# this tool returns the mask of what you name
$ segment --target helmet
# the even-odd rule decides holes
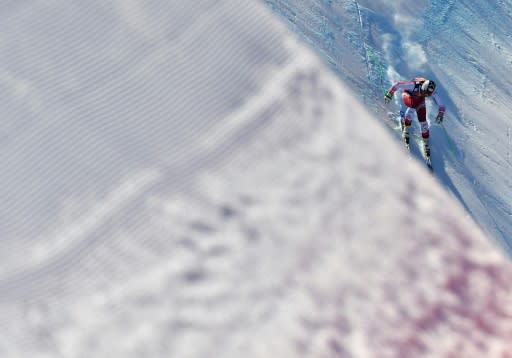
[[[426,95],[429,96],[433,94],[436,88],[436,85],[434,81],[430,80],[425,80],[421,86],[421,92]]]

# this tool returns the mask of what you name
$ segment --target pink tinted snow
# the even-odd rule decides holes
[[[374,124],[363,120],[364,114],[355,102],[337,95],[344,90],[333,87],[333,102],[343,108],[334,124],[326,120],[322,129],[338,138],[343,138],[339,148],[335,141],[330,147],[327,135],[322,142],[326,157],[337,157],[327,168],[317,167],[310,170],[311,182],[336,184],[336,191],[344,194],[336,202],[336,196],[327,196],[320,201],[326,212],[320,232],[326,237],[315,237],[316,245],[325,245],[323,255],[332,256],[332,262],[324,257],[317,263],[323,267],[304,284],[316,305],[309,316],[306,309],[299,308],[302,325],[307,333],[297,344],[297,356],[328,357],[512,357],[512,264],[492,239],[486,237],[436,181],[414,164],[404,166],[401,155]],[[379,139],[380,146],[387,149],[379,155],[367,154],[357,149],[367,148],[365,134]],[[315,186],[304,186],[300,193],[306,199],[315,192]],[[304,254],[308,260],[315,256],[312,248]],[[327,217],[333,217],[338,225],[330,225]],[[357,121],[338,120],[345,117],[361,119]],[[305,147],[315,147],[306,141]],[[322,76],[319,87],[325,84]],[[332,108],[325,113],[336,113]]]
[[[422,256],[436,248],[417,246],[417,252],[408,257],[408,261],[402,263],[409,281],[398,287],[394,278],[389,279],[393,282],[388,289],[395,291],[388,301],[383,301],[382,306],[393,306],[397,316],[390,320],[378,315],[369,323],[368,340],[373,348],[371,357],[512,357],[512,268],[507,260],[479,260],[478,244],[473,241],[473,248],[463,236],[457,240],[461,245],[450,250],[444,250],[439,272],[430,271],[432,267],[422,267]],[[428,281],[429,274],[443,278]],[[407,297],[404,301],[400,300],[403,295]],[[483,253],[487,250],[482,244]],[[415,279],[421,277],[417,283]]]

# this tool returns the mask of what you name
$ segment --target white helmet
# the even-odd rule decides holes
[[[430,80],[425,80],[421,86],[421,90],[425,95],[429,96],[433,94],[436,88],[436,85],[434,81]]]

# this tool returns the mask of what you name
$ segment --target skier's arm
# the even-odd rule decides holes
[[[386,103],[390,101],[397,90],[413,90],[415,86],[415,82],[413,81],[398,81],[391,87],[388,90],[385,94],[385,99],[384,99]]]
[[[434,101],[438,107],[438,113],[436,118],[436,122],[438,123],[442,123],[446,109],[446,108],[441,98],[438,94],[434,93],[433,96],[432,95]]]
[[[398,90],[413,90],[415,86],[415,82],[413,81],[397,81],[393,86],[389,88],[388,92],[392,93],[393,94]]]

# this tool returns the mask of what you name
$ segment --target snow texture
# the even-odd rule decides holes
[[[419,75],[434,79],[438,85],[438,91],[448,106],[443,126],[433,125],[438,108],[428,103],[428,119],[431,125],[432,158],[437,177],[461,204],[482,229],[510,255],[512,251],[512,184],[509,173],[512,168],[511,153],[511,128],[512,108],[510,104],[512,81],[509,75],[512,68],[512,1],[450,1],[442,0],[425,2],[365,0],[305,0],[300,2],[291,0],[264,0],[287,23],[294,32],[307,42],[332,70],[354,90],[356,97],[370,110],[397,130],[398,104],[385,108],[382,104],[383,93],[397,80],[410,79]],[[414,156],[419,158],[421,151],[413,148]],[[388,121],[388,112],[392,112],[393,122]],[[421,132],[415,121],[415,133]]]
[[[512,265],[494,239],[487,238],[464,210],[474,208],[466,190],[490,194],[479,199],[491,215],[503,205],[481,184],[479,191],[469,185],[474,178],[482,180],[481,161],[467,161],[477,153],[470,144],[452,137],[454,153],[445,155],[437,147],[436,177],[431,176],[422,163],[406,155],[393,130],[383,124],[378,114],[385,112],[377,84],[362,97],[359,91],[370,77],[384,80],[392,67],[385,68],[372,48],[358,49],[371,10],[356,2],[317,1],[308,9],[280,1],[197,0],[188,2],[148,1],[31,1],[0,4],[1,33],[0,86],[4,107],[0,138],[0,249],[0,357],[448,357],[512,357]],[[444,11],[433,11],[434,0],[425,14],[443,14],[436,24],[444,27],[461,2],[438,2]],[[316,40],[300,29],[314,29],[315,13],[333,6]],[[451,92],[448,136],[457,122],[457,92]],[[389,14],[380,11],[380,26],[389,18],[387,30],[407,36]],[[449,35],[439,31],[410,44],[412,49]],[[452,46],[465,56],[467,41]],[[493,103],[506,111],[506,102],[492,96]],[[494,190],[507,189],[498,176]],[[285,22],[294,13],[295,31]],[[453,63],[470,71],[472,62]],[[472,216],[486,223],[475,206]],[[437,131],[436,142],[450,147]],[[465,117],[482,126],[471,111]],[[503,39],[496,35],[495,40],[507,52]],[[494,148],[495,143],[482,137],[481,141]],[[468,109],[487,111],[473,104]],[[383,41],[391,53],[397,49]]]

